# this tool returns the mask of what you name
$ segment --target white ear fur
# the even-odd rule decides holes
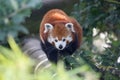
[[[44,27],[45,27],[44,33],[47,33],[48,31],[53,29],[53,26],[49,23],[45,23]]]
[[[72,23],[66,23],[65,26],[67,29],[73,32],[75,32],[74,27]]]

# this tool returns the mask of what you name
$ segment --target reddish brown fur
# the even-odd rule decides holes
[[[59,38],[65,36],[69,34],[73,34],[69,32],[66,30],[67,29],[63,27],[66,25],[63,25],[69,22],[73,23],[74,27],[76,33],[78,38],[78,41],[79,47],[81,42],[82,36],[82,30],[80,25],[75,19],[70,17],[61,10],[57,9],[53,9],[53,10],[48,11],[43,18],[43,19],[40,25],[40,37],[43,43],[44,43],[44,42],[47,38],[49,34],[50,33],[46,33],[45,35],[44,30],[45,30],[44,25],[45,23],[49,23],[53,25],[54,27],[54,31],[52,32],[54,35],[55,37],[57,35]]]
[[[51,33],[54,38],[57,37],[58,37],[58,40],[61,40],[63,38],[61,37],[66,37],[71,33],[66,29],[68,28],[65,28],[64,24],[56,24],[52,32]]]

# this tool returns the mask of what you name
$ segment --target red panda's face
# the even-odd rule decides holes
[[[57,48],[59,50],[63,50],[66,46],[68,44],[73,41],[72,32],[76,32],[75,31],[73,27],[73,24],[72,23],[60,24],[56,24],[53,26],[52,24],[48,23],[46,23],[45,26],[44,34],[45,33],[49,32],[48,33],[47,41]]]

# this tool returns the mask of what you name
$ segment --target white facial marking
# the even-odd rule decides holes
[[[51,43],[54,42],[54,38],[50,35],[47,40],[49,40],[47,41]]]
[[[44,25],[45,27],[44,33],[47,33],[50,29],[50,32],[53,28],[53,26],[49,23],[47,23]]]
[[[67,29],[73,32],[75,32],[73,23],[66,23],[65,26]]]
[[[66,37],[66,38],[70,43],[73,39],[71,38],[73,37],[69,35],[69,36]]]
[[[71,42],[73,40],[71,36],[69,35],[66,37],[62,37],[62,40],[58,40],[57,36],[56,38],[54,38],[51,36],[48,37],[48,42],[50,42],[52,44],[53,41],[55,46],[58,50],[63,50],[66,46],[67,45],[67,41]]]
[[[63,37],[62,40],[58,40],[57,36],[54,41],[55,45],[55,47],[59,50],[63,50],[66,46],[66,42]]]

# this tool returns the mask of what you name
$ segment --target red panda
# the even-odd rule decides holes
[[[41,22],[40,27],[40,37],[42,49],[44,50],[47,55],[48,59],[54,62],[57,62],[59,57],[59,56],[64,55],[69,55],[73,54],[73,53],[76,49],[80,47],[81,42],[82,38],[82,29],[80,25],[74,18],[70,17],[63,11],[59,9],[53,9],[49,11],[44,15],[44,16]]]

